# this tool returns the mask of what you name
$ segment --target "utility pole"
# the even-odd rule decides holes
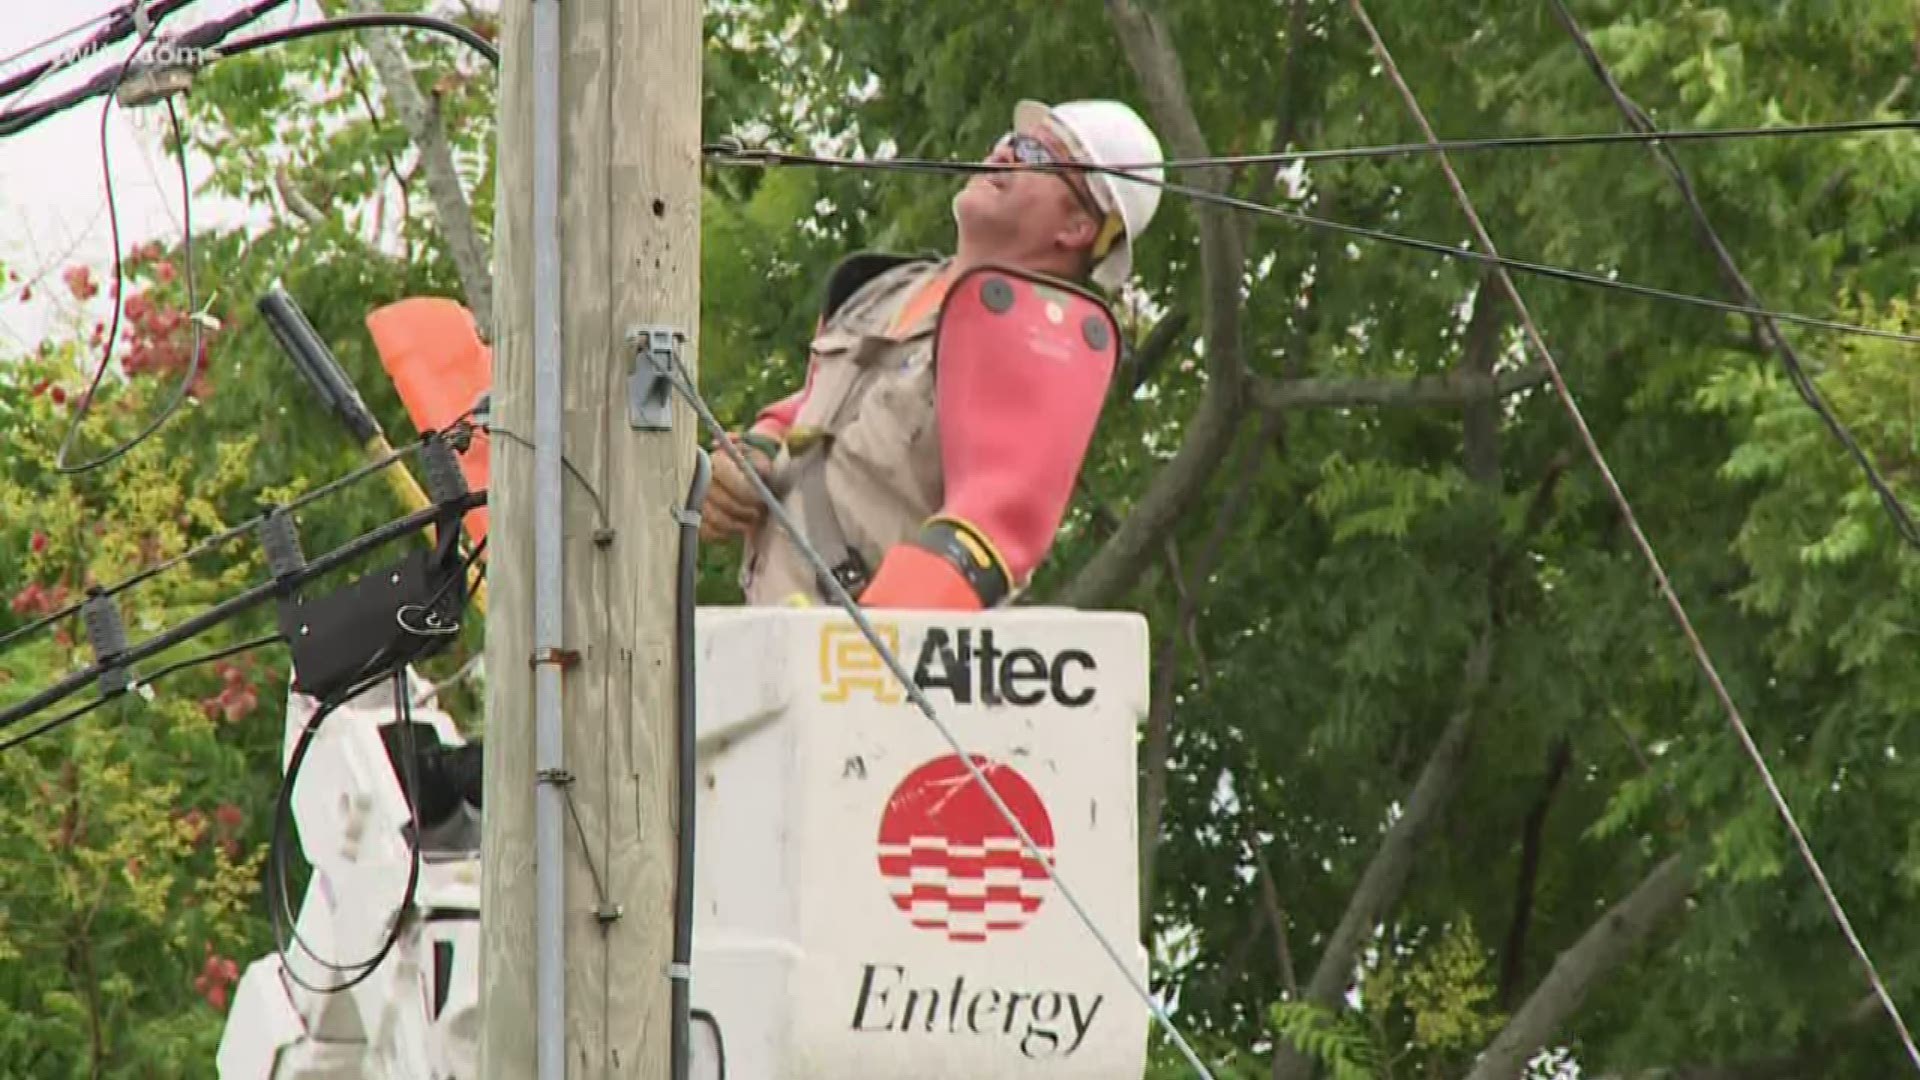
[[[503,5],[496,251],[494,421],[518,437],[493,439],[484,811],[481,986],[481,1075],[488,1080],[668,1077],[676,752],[673,620],[678,533],[674,515],[693,476],[697,418],[669,394],[664,409],[630,409],[634,327],[670,328],[683,336],[678,358],[694,371],[698,321],[702,19],[700,0],[516,0]]]

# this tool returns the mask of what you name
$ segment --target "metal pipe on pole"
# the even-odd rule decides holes
[[[562,616],[565,599],[562,474],[563,427],[559,204],[560,113],[559,0],[533,0],[533,155],[534,491],[534,625],[536,817],[534,863],[535,867],[536,1035],[538,1080],[565,1080],[566,1003],[564,906],[566,901],[563,827],[565,759],[561,691]]]
[[[493,444],[482,862],[480,1075],[486,1080],[610,1077],[667,1080],[670,1068],[673,987],[688,977],[673,952],[678,791],[675,654],[677,515],[695,472],[697,428],[689,409],[648,377],[668,349],[694,370],[699,298],[701,4],[694,0],[529,0],[502,6],[493,402],[495,426],[523,437]]]

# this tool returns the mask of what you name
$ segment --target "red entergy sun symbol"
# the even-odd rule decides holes
[[[1030,922],[1042,905],[1053,860],[1054,837],[1050,817],[1035,788],[1011,766],[974,754],[970,758],[1031,838],[1045,864],[1027,853],[1018,834],[957,756],[947,755],[921,765],[900,782],[888,800],[880,825],[878,862],[895,905],[919,928],[941,931],[953,942],[979,943],[995,933],[1017,931]]]

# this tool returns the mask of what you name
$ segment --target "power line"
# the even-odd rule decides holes
[[[75,721],[116,699],[130,693],[138,693],[174,673],[279,643],[283,639],[277,634],[253,639],[236,645],[195,656],[166,666],[148,676],[132,680],[126,690],[101,696],[7,740],[0,742],[0,754]]]
[[[123,63],[120,73],[101,73],[81,86],[38,105],[0,112],[0,137],[14,135],[66,110],[102,94],[115,92],[125,68]],[[290,0],[256,0],[256,2],[225,17],[201,24],[170,40],[170,44],[181,51],[210,50],[234,31],[258,21]],[[192,0],[176,0],[166,11],[177,10]],[[150,10],[157,19],[163,5],[156,4]]]
[[[443,18],[395,13],[359,15],[344,15],[313,23],[296,25],[238,40],[220,49],[221,56],[231,57],[259,48],[325,34],[372,28],[402,28],[423,29],[449,36],[469,46],[496,69],[501,61],[498,49],[482,35],[469,28]]]
[[[1734,141],[1920,130],[1920,118],[1905,117],[1785,125],[1655,131],[1604,132],[1472,138],[1426,143],[1407,143],[1310,149],[1113,164],[1106,167],[1125,170],[1164,169],[1202,169],[1418,156],[1452,152],[1473,152],[1651,143],[1656,144],[1704,141]],[[931,171],[1001,172],[1013,169],[984,163],[910,157],[858,160],[858,167],[882,169],[898,166]],[[764,156],[795,160],[809,157],[721,143],[703,147],[708,155],[753,159]],[[1095,167],[1080,163],[1064,162],[1026,167],[1051,171],[1092,171]],[[817,161],[838,159],[812,158]]]
[[[1122,956],[1038,846],[1019,817],[1014,814],[922,692],[914,678],[876,630],[781,504],[716,418],[675,354],[667,362],[672,366],[663,371],[673,388],[689,402],[718,442],[750,480],[763,504],[814,569],[817,579],[831,586],[833,601],[856,623],[858,629],[887,665],[918,709],[940,732],[956,756],[1024,846],[1026,855],[1039,865],[1144,1004],[1176,1044],[1185,1059],[1203,1080],[1214,1080],[1210,1072],[1157,1001],[1135,976]]]
[[[66,462],[82,424],[93,405],[101,382],[111,362],[119,332],[124,304],[124,264],[112,170],[109,161],[107,121],[116,98],[110,93],[103,100],[100,129],[101,161],[114,255],[114,274],[112,327],[106,339],[89,386],[77,404],[56,456],[55,471],[62,475],[74,475],[105,466],[128,453],[159,431],[184,403],[203,362],[203,313],[197,310],[192,223],[192,194],[186,157],[185,140],[172,99],[165,101],[180,171],[184,235],[183,244],[188,321],[192,326],[192,347],[172,396],[156,417],[132,437],[101,456],[75,465]]]
[[[1865,968],[1876,995],[1894,1023],[1916,1068],[1920,1070],[1920,1053],[1864,945],[1860,941],[1765,760],[1643,530],[1626,495],[1615,478],[1553,356],[1510,275],[1502,268],[1496,274],[1515,309],[1528,340],[1546,364],[1554,385],[1588,453],[1654,575],[1658,587],[1675,615],[1698,663],[1727,714],[1730,723],[1756,769],[1851,948]],[[1406,82],[1384,40],[1366,12],[1363,0],[1349,0],[1349,6],[1367,33],[1385,71],[1403,97],[1412,115],[1428,141],[1438,141],[1410,86]],[[1498,252],[1449,160],[1441,153],[1438,160],[1452,190],[1479,243],[1490,255]]]
[[[497,69],[499,51],[479,33],[443,18],[402,14],[348,15],[261,33],[222,45],[228,35],[263,18],[290,0],[259,0],[254,4],[225,18],[202,24],[171,40],[171,44],[183,52],[200,50],[213,60],[241,55],[261,48],[323,34],[373,28],[425,29],[450,36],[473,49]],[[113,92],[119,78],[103,74],[68,92],[37,106],[0,111],[0,137],[17,134],[63,111],[99,95]],[[175,8],[192,0],[177,0]]]
[[[1844,424],[1827,405],[1803,366],[1797,351],[1770,318],[1757,317],[1757,326],[1778,354],[1789,379],[1806,404],[1821,418],[1831,433],[1857,463],[1900,534],[1911,545],[1920,550],[1920,532],[1904,506]],[[1650,147],[1663,170],[1675,184],[1737,300],[1757,308],[1761,302],[1708,217],[1695,186],[1672,150],[1662,142],[1651,142]],[[1624,92],[1563,0],[1550,0],[1556,16],[1571,37],[1584,61],[1636,132],[1658,134],[1650,117]]]
[[[0,97],[21,97],[25,91],[82,56],[105,49],[140,30],[135,12],[145,3],[147,20],[158,22],[198,0],[138,0],[78,25],[11,56],[4,62],[10,62],[47,45],[65,39],[93,24],[111,20],[110,25],[86,41],[53,60],[36,65],[19,74],[0,80]],[[7,114],[0,111],[0,119]]]
[[[1572,283],[1668,302],[1728,313],[1767,318],[1835,332],[1920,344],[1920,335],[1836,321],[1689,294],[1557,266],[1493,255],[1444,243],[1326,219],[1188,185],[1127,172],[1122,167],[1075,164],[1070,168],[1058,165],[986,165],[982,163],[871,161],[763,150],[733,153],[721,148],[714,155],[748,164],[891,170],[910,172],[972,174],[984,172],[1073,171],[1106,173],[1192,199],[1313,228],[1421,251],[1451,259],[1513,270]]]
[[[0,68],[31,55],[50,45],[58,43],[91,27],[115,18],[116,12],[109,10],[18,50],[0,59]],[[0,93],[5,93],[9,84],[17,80],[32,80],[42,68],[34,67],[29,74],[10,76],[5,80],[0,80]]]
[[[434,434],[428,432],[420,440],[397,449],[390,455],[361,467],[283,505],[277,506],[209,538],[194,547],[160,563],[145,568],[116,583],[100,588],[97,594],[112,597],[252,531],[275,514],[288,514],[355,484],[417,452]],[[0,651],[18,639],[79,612],[85,602],[76,603],[15,629],[0,639]]]

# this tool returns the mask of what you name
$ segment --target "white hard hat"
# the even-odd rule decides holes
[[[1156,163],[1155,167],[1125,171],[1157,182],[1164,180],[1164,171],[1156,165],[1165,159],[1159,141],[1143,119],[1130,106],[1111,100],[1081,100],[1053,106],[1027,99],[1017,104],[1014,115],[1015,128],[1045,126],[1059,133],[1084,163],[1111,166]],[[1111,173],[1089,171],[1083,174],[1099,208],[1117,215],[1123,230],[1093,272],[1094,280],[1107,289],[1117,288],[1131,274],[1133,242],[1146,230],[1158,207],[1162,189],[1155,184],[1136,182]]]

